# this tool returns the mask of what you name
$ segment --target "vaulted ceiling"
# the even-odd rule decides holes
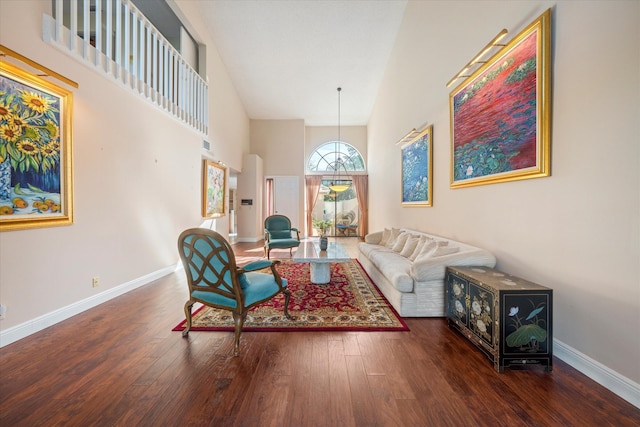
[[[341,125],[365,125],[368,120],[403,17],[406,1],[369,0],[365,1],[275,0],[217,0],[197,2],[208,25],[213,39],[250,118],[255,119],[304,119],[307,125],[336,125],[338,118],[338,87],[341,87]]]

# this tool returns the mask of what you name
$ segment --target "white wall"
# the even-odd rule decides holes
[[[243,173],[239,174],[237,178],[238,186],[237,196],[238,216],[238,241],[243,242],[257,242],[264,238],[263,205],[263,197],[264,173],[263,160],[258,156],[254,154],[248,154],[244,156],[243,165]],[[241,205],[242,199],[252,200],[252,205]]]
[[[303,120],[251,120],[251,152],[263,158],[265,175],[304,176],[304,161],[305,129]]]
[[[184,228],[201,225],[201,159],[206,154],[202,149],[202,136],[117,84],[42,41],[42,13],[50,14],[51,0],[31,1],[0,1],[0,40],[3,45],[77,82],[80,88],[73,90],[73,144],[75,223],[71,226],[4,232],[0,235],[0,302],[8,307],[6,318],[0,322],[0,332],[5,333],[27,323],[33,329],[59,316],[51,316],[73,305],[79,311],[88,300],[94,301],[111,290],[155,274],[168,272],[178,261],[176,243],[178,235]],[[248,151],[248,119],[206,31],[199,32],[209,46],[207,69],[217,75],[210,87],[211,139],[216,158],[241,169],[242,151]],[[94,289],[91,284],[93,276],[100,276],[100,286]]]
[[[264,177],[283,176],[298,176],[300,184],[298,194],[298,200],[304,201],[304,163],[305,129],[303,120],[251,120],[251,128],[250,142],[251,152],[261,157],[264,162]],[[304,219],[304,206],[301,202],[297,218]]]
[[[640,148],[640,102],[640,3],[633,1],[510,2],[464,1],[409,2],[368,128],[368,155],[370,187],[375,196],[370,197],[370,231],[389,226],[404,226],[443,235],[482,246],[496,253],[499,268],[554,289],[554,335],[559,342],[633,381],[640,382]],[[444,84],[505,26],[511,37],[551,6],[552,12],[552,177],[458,189],[449,189],[450,149],[449,91]],[[399,199],[400,152],[394,143],[413,128],[425,123],[434,124],[434,207],[408,210],[387,201]]]

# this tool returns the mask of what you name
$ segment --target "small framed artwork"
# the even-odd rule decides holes
[[[203,183],[202,212],[202,216],[206,218],[217,218],[225,215],[226,195],[226,168],[215,162],[205,159],[203,162]]]
[[[72,92],[31,73],[4,61],[0,61],[0,231],[7,231],[50,226],[68,225],[73,223],[72,128]]]
[[[451,137],[451,188],[463,187],[550,176],[550,10],[547,10],[450,93]]]
[[[432,173],[433,125],[429,126],[412,138],[401,145],[402,173],[401,171],[402,185],[402,206],[415,207],[427,207],[432,206],[432,201],[433,195],[432,190],[433,186]]]

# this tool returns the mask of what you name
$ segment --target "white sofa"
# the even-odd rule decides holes
[[[486,250],[446,238],[414,230],[393,228],[368,234],[363,242],[359,243],[358,260],[371,278],[401,317],[441,317],[445,315],[445,296],[444,279],[446,266],[476,266],[495,267],[496,257]]]

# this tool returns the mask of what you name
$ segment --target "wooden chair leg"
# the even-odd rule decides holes
[[[192,325],[192,309],[194,302],[195,301],[189,300],[185,303],[184,309],[186,320],[186,327],[182,334],[183,337],[187,337],[189,332]]]
[[[239,355],[240,337],[245,319],[248,312],[242,313],[233,312],[233,316],[235,325],[234,348],[234,357],[238,357]]]
[[[282,291],[285,296],[284,311],[285,316],[289,319],[291,320],[292,319],[288,311],[288,307],[291,295],[290,291],[287,289],[283,289],[283,291]]]

